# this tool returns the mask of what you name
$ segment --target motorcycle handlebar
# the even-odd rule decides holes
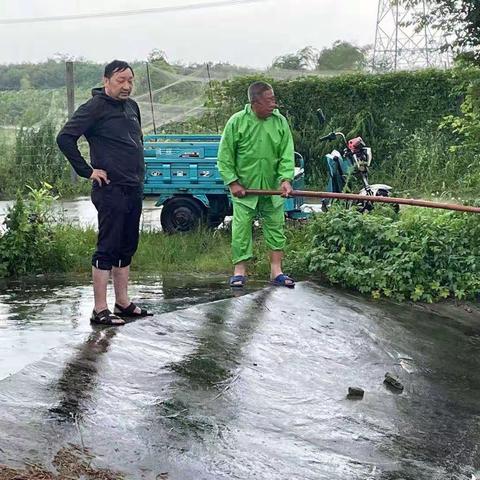
[[[331,133],[325,136],[320,138],[319,141],[325,141],[329,140],[331,141],[336,139],[336,133],[334,132]]]

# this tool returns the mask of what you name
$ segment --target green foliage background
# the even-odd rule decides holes
[[[382,74],[355,73],[331,77],[306,76],[298,79],[278,81],[264,78],[274,86],[281,109],[291,123],[297,149],[306,159],[307,179],[311,187],[322,189],[325,185],[324,154],[342,145],[318,142],[318,138],[333,130],[341,130],[349,137],[361,135],[374,152],[372,182],[380,181],[392,184],[395,194],[427,195],[478,198],[480,183],[480,68],[456,68],[446,71],[431,70]],[[436,301],[446,297],[473,298],[480,292],[480,216],[403,208],[398,216],[391,209],[378,207],[370,215],[360,215],[355,210],[333,209],[326,215],[321,215],[304,228],[288,228],[289,246],[286,259],[287,270],[297,276],[319,275],[331,282],[378,297],[389,297],[397,300]],[[0,277],[41,272],[88,271],[89,257],[95,241],[95,233],[59,223],[51,219],[52,193],[75,194],[89,187],[86,181],[72,188],[68,164],[55,146],[55,134],[65,115],[65,92],[61,89],[32,90],[32,80],[51,82],[41,76],[22,76],[17,70],[17,91],[0,91],[0,123],[9,127],[0,131],[0,196],[11,198],[17,189],[22,191],[9,213],[0,236]],[[144,233],[136,263],[142,270],[227,272],[231,269],[228,232],[200,232],[180,238],[166,236],[160,233]],[[220,131],[230,115],[244,107],[248,84],[263,77],[246,76],[223,82],[214,82],[204,97],[209,110],[206,116],[168,125],[162,130],[173,133],[195,133]],[[257,257],[251,272],[268,277],[267,251],[261,238],[255,238]],[[88,99],[93,76],[99,71],[85,70],[85,76],[77,90],[77,100]],[[171,81],[173,73],[156,71],[156,83]],[[316,109],[321,107],[328,120],[321,126],[316,117]],[[185,82],[175,102],[193,86]],[[179,250],[186,252],[184,265],[177,262]],[[139,68],[139,90],[145,89],[144,78]]]
[[[313,187],[321,189],[325,186],[325,169],[324,154],[342,146],[337,142],[319,142],[318,138],[332,130],[340,130],[351,137],[361,135],[373,150],[374,156],[371,181],[386,182],[393,186],[397,194],[408,192],[418,195],[434,192],[445,195],[460,192],[465,196],[476,196],[480,180],[480,150],[477,146],[476,135],[480,128],[480,68],[454,68],[446,71],[430,70],[381,74],[354,73],[329,77],[307,76],[292,80],[274,80],[266,78],[275,88],[282,112],[289,118],[294,133],[296,148],[306,159],[307,182]],[[247,86],[261,76],[244,76],[223,82],[216,82],[204,92],[205,104],[211,109],[202,117],[166,125],[161,130],[166,133],[220,132],[230,115],[245,106]],[[45,112],[49,112],[48,122],[60,124],[65,115],[65,91],[60,90],[34,90],[0,91],[0,125],[36,125],[45,120]],[[171,81],[174,73],[152,69],[156,86]],[[184,82],[169,102],[182,103],[182,89],[192,90],[192,83]],[[146,90],[144,68],[138,66],[137,93]],[[90,88],[79,86],[76,93],[79,102],[89,98]],[[327,118],[327,123],[320,127],[315,114],[317,108],[322,108]],[[90,82],[99,73],[87,70]],[[5,164],[7,155],[2,147],[0,158]]]
[[[325,153],[341,146],[338,142],[319,142],[318,138],[333,130],[340,130],[350,137],[361,135],[374,152],[373,180],[390,182],[398,191],[413,190],[417,193],[437,191],[454,192],[460,190],[465,193],[477,191],[480,170],[478,152],[469,148],[462,148],[463,136],[452,126],[445,124],[445,118],[458,119],[462,115],[461,106],[474,83],[480,81],[480,69],[471,68],[460,70],[429,70],[383,74],[351,74],[332,77],[318,77],[310,76],[288,81],[277,81],[266,78],[274,87],[282,112],[288,117],[294,132],[296,149],[305,156],[307,178],[311,185],[324,186],[324,163],[321,159]],[[246,102],[246,92],[249,84],[259,77],[245,77],[215,85],[215,103],[218,123],[224,124],[229,115],[243,107]],[[316,118],[316,108],[322,108],[327,118],[327,123],[321,127]],[[211,121],[205,125],[211,128]]]

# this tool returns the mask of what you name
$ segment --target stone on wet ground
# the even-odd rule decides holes
[[[363,389],[358,387],[349,387],[348,390],[347,398],[352,399],[363,399],[365,393]]]
[[[404,391],[404,386],[397,377],[392,374],[388,372],[385,374],[384,383],[387,385],[391,388],[400,392]]]

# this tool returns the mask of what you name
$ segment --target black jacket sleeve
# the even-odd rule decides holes
[[[88,164],[79,151],[77,143],[79,138],[89,130],[94,124],[98,118],[97,108],[95,108],[94,102],[89,102],[79,107],[70,120],[65,125],[59,133],[57,137],[57,143],[60,149],[72,166],[78,175],[89,179],[94,169]]]
[[[140,129],[142,125],[141,114],[140,109],[137,103],[135,102],[136,109],[137,111],[138,119],[140,127]],[[143,135],[143,132],[142,132],[141,137],[142,145],[144,141]]]

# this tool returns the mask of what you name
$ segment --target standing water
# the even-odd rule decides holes
[[[61,201],[56,204],[56,211],[58,214],[58,218],[66,222],[82,227],[97,227],[97,212],[89,197],[79,197],[72,200]],[[160,217],[161,207],[155,207],[156,199],[149,198],[144,200],[143,207],[141,224],[143,229],[150,230],[157,230],[161,229],[160,222]],[[9,207],[15,202],[11,201],[0,201],[0,225],[2,225]]]

